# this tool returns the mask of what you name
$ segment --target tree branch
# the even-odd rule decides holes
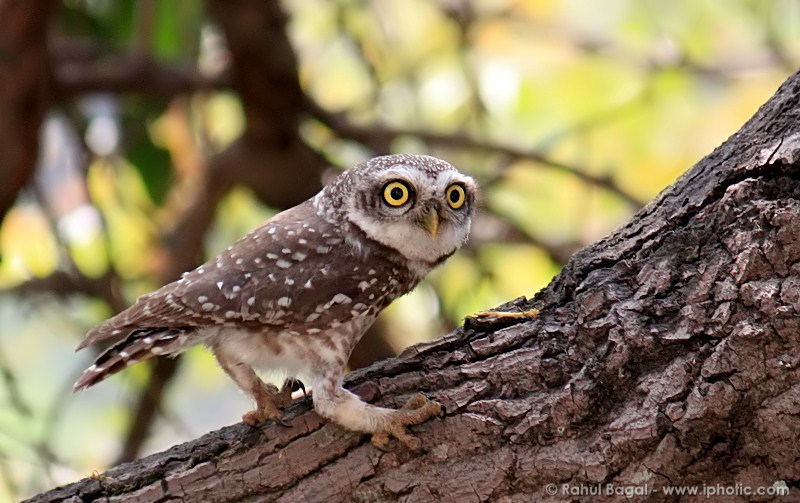
[[[63,57],[54,61],[55,93],[61,100],[93,92],[112,93],[135,93],[139,95],[165,98],[181,94],[230,88],[230,78],[225,74],[210,77],[201,75],[195,67],[165,66],[154,62],[149,56],[141,54],[129,54],[114,57],[111,61],[91,60],[84,57],[77,58]]]
[[[16,200],[18,192],[27,182],[34,170],[38,152],[39,125],[50,102],[49,95],[50,80],[46,42],[46,26],[56,4],[53,0],[6,0],[0,3],[0,181],[0,221]]]

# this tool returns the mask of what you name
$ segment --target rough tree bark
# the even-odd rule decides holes
[[[321,420],[311,409],[311,399],[301,400],[289,409],[290,428],[272,424],[256,429],[238,424],[91,478],[39,495],[33,501],[475,501],[530,501],[570,499],[563,493],[550,498],[548,484],[607,484],[649,486],[651,501],[672,501],[673,497],[652,489],[672,484],[788,487],[793,498],[800,498],[800,444],[795,440],[800,427],[800,140],[800,74],[794,74],[740,131],[704,159],[619,230],[575,255],[557,278],[531,301],[519,299],[504,308],[540,308],[540,317],[511,324],[469,322],[465,328],[348,376],[348,385],[368,400],[397,407],[412,393],[422,389],[447,406],[446,416],[415,428],[427,449],[422,453],[377,450],[363,437]],[[602,495],[572,497],[578,500],[623,499]]]

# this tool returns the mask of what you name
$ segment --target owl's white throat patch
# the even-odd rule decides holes
[[[400,220],[388,221],[378,220],[358,208],[350,216],[351,222],[365,233],[367,237],[398,252],[409,261],[420,262],[427,264],[434,264],[442,258],[450,255],[465,242],[469,232],[469,224],[459,227],[449,222],[442,222],[435,238],[430,233],[415,222],[410,220]]]

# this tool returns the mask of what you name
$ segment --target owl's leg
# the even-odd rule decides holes
[[[264,383],[251,367],[245,363],[235,360],[223,350],[219,348],[214,348],[213,352],[219,364],[229,377],[247,394],[254,399],[256,406],[255,410],[247,412],[242,416],[242,420],[249,425],[254,426],[263,421],[274,419],[283,424],[283,413],[280,409],[291,404],[292,380],[286,380],[280,390],[274,385]]]
[[[341,387],[341,376],[327,376],[315,383],[312,395],[316,412],[350,430],[372,434],[372,443],[380,448],[384,448],[392,436],[412,450],[420,450],[421,441],[406,430],[408,426],[420,424],[442,413],[442,406],[438,403],[430,400],[420,393],[415,395],[399,410],[385,408],[371,405],[364,402],[357,396]]]

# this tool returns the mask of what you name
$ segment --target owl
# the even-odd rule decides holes
[[[112,343],[75,383],[75,390],[85,389],[127,367],[157,355],[175,356],[194,345],[203,344],[213,353],[220,367],[255,403],[255,409],[243,415],[243,422],[254,425],[266,420],[283,418],[281,409],[290,403],[293,379],[310,385],[314,407],[320,415],[350,430],[372,434],[373,443],[382,447],[393,437],[412,449],[419,449],[419,440],[406,429],[441,413],[441,406],[418,393],[399,410],[370,405],[342,387],[343,373],[351,351],[380,312],[396,298],[411,291],[430,271],[445,261],[466,242],[476,206],[477,184],[445,161],[430,156],[405,154],[376,157],[343,172],[312,198],[273,217],[210,260],[177,280],[137,299],[134,305],[91,330],[76,350],[104,341]],[[257,371],[285,378],[282,388],[263,382]]]

